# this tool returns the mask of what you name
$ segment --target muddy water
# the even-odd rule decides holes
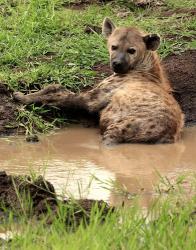
[[[108,187],[105,183],[116,181],[125,186],[130,193],[140,193],[142,197],[142,201],[143,205],[148,205],[152,195],[152,189],[159,179],[157,172],[165,176],[172,178],[185,171],[196,171],[196,127],[186,128],[182,140],[176,144],[164,145],[152,145],[130,144],[119,145],[114,147],[104,147],[101,142],[98,129],[76,127],[73,127],[60,130],[53,134],[41,137],[40,142],[35,144],[27,143],[23,137],[0,138],[0,166],[1,170],[5,170],[9,173],[16,174],[29,174],[29,171],[44,174],[47,179],[53,183],[58,193],[68,195],[72,194],[76,198],[80,197],[84,198],[103,199],[113,204],[118,203],[122,198],[115,194],[112,190],[104,187]],[[93,176],[97,177],[100,180],[95,180]]]

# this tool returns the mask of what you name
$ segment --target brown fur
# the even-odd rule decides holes
[[[36,93],[24,96],[22,93],[15,93],[14,98],[26,104],[38,102],[58,106],[62,106],[68,108],[82,108],[92,113],[98,113],[100,116],[100,127],[104,142],[108,144],[127,142],[170,143],[174,142],[179,139],[184,123],[184,117],[178,104],[171,94],[172,90],[161,65],[156,50],[159,44],[159,37],[155,35],[150,36],[135,28],[116,28],[109,19],[105,19],[103,26],[103,33],[108,39],[108,47],[110,55],[111,67],[114,60],[122,59],[125,67],[121,69],[123,73],[115,73],[104,80],[93,89],[85,93],[77,94],[66,91],[61,85],[51,85]],[[131,49],[135,51],[134,54],[126,52]]]

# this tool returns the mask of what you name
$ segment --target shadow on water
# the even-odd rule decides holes
[[[60,130],[53,134],[45,136],[41,136],[40,142],[35,144],[27,143],[23,137],[0,138],[0,162],[1,170],[5,170],[8,174],[29,174],[30,170],[42,174],[45,172],[45,178],[53,183],[57,192],[62,194],[65,190],[67,194],[71,194],[76,198],[80,197],[85,198],[102,199],[108,201],[112,204],[120,203],[123,200],[117,196],[110,190],[103,188],[104,184],[97,180],[92,180],[92,176],[96,176],[101,182],[116,181],[122,185],[126,186],[127,190],[132,193],[140,193],[143,189],[142,204],[145,206],[149,204],[152,194],[153,185],[157,183],[159,179],[157,172],[164,176],[166,175],[173,179],[180,173],[186,171],[192,171],[196,170],[196,156],[195,152],[196,142],[196,127],[186,128],[182,140],[175,144],[163,145],[126,144],[113,147],[106,147],[102,145],[98,129],[75,127]]]

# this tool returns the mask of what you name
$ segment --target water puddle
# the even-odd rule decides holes
[[[186,128],[182,140],[176,144],[158,145],[126,144],[109,148],[102,145],[98,130],[93,128],[70,127],[60,130],[53,134],[45,136],[41,136],[39,143],[32,144],[25,141],[23,137],[9,137],[0,139],[0,168],[10,174],[29,174],[29,171],[44,174],[47,180],[54,184],[57,193],[61,194],[64,192],[71,194],[76,198],[80,197],[85,198],[102,199],[113,204],[120,203],[121,199],[109,189],[102,186],[108,186],[105,183],[116,181],[125,187],[131,193],[143,193],[142,198],[142,205],[147,206],[151,200],[153,185],[157,183],[159,179],[157,172],[164,176],[172,178],[185,171],[196,171],[196,155],[195,151],[196,143],[196,127]],[[100,180],[95,180],[94,176]]]

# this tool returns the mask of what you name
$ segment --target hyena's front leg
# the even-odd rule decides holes
[[[54,84],[50,85],[41,90],[31,94],[24,95],[23,93],[19,92],[14,92],[13,96],[14,98],[14,99],[23,104],[27,104],[38,103],[43,104],[54,105],[59,106],[59,105],[62,101],[62,96],[63,98],[65,94],[65,92],[67,96],[67,92],[63,86],[58,84]]]
[[[74,93],[65,89],[66,88],[61,85],[57,84],[53,84],[48,86],[41,90],[31,94],[24,95],[23,93],[19,92],[15,92],[13,95],[14,99],[19,102],[26,105],[31,104],[37,104],[53,106],[68,109],[80,109],[88,111],[88,95]]]
[[[15,97],[13,98],[23,104],[27,104],[36,103],[50,105],[52,106],[68,108],[73,109],[82,109],[87,111],[90,113],[98,113],[105,107],[106,107],[109,102],[111,98],[112,93],[110,91],[106,91],[103,89],[99,88],[95,88],[87,92],[77,94],[66,90],[62,85],[57,84],[53,84],[48,86],[41,90],[31,94],[24,95],[23,93],[19,92],[15,92],[13,96]]]

